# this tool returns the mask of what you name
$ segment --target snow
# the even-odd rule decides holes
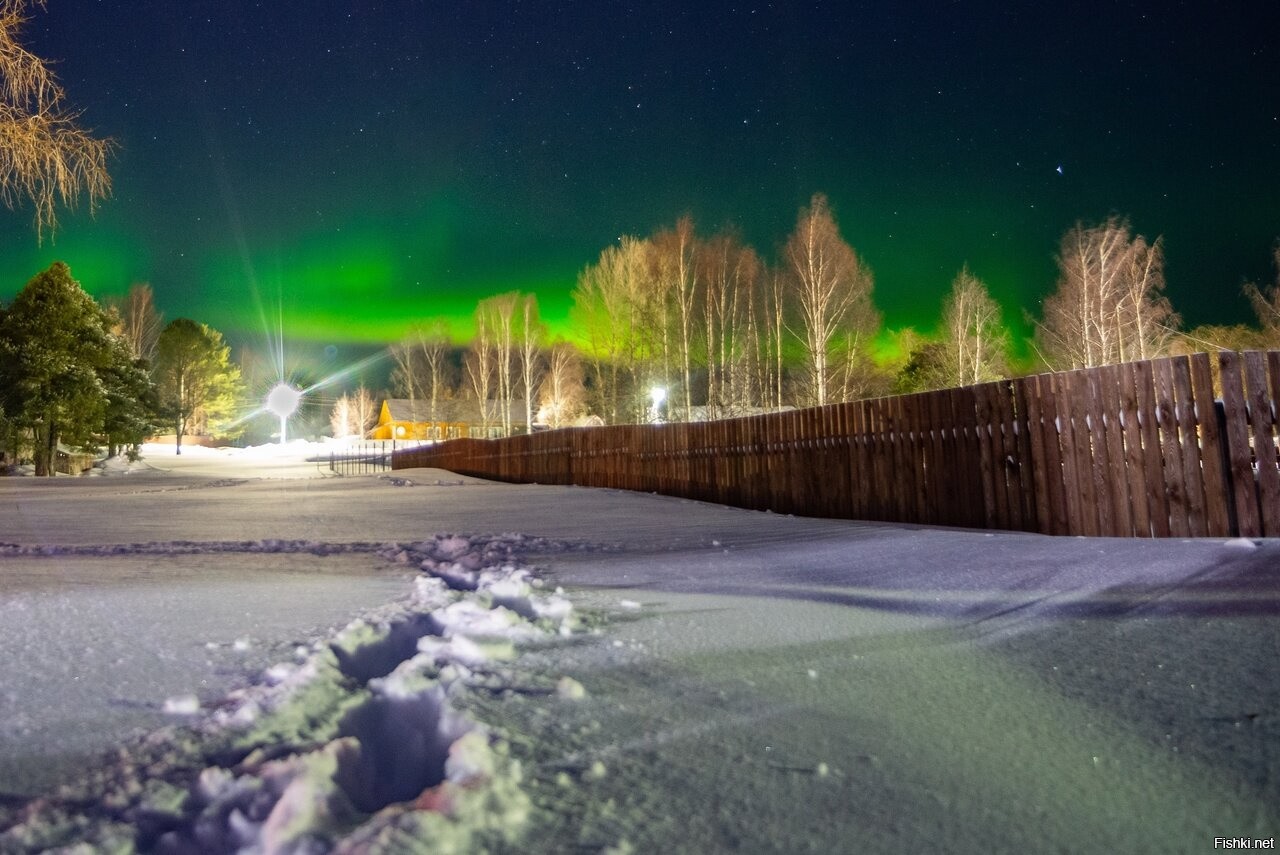
[[[225,851],[325,850],[334,845],[383,851],[513,849],[524,851],[1204,851],[1220,836],[1274,837],[1280,824],[1280,685],[1272,671],[1280,645],[1280,541],[1243,539],[1139,541],[975,532],[797,518],[622,491],[491,483],[435,470],[331,478],[325,446],[293,443],[248,451],[148,448],[142,461],[108,463],[95,478],[0,478],[0,851],[76,842]]]

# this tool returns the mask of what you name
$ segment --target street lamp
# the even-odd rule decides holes
[[[284,445],[286,441],[286,425],[288,417],[296,411],[302,395],[300,390],[282,382],[275,385],[269,392],[266,399],[266,409],[278,416],[280,420],[280,444]]]
[[[666,399],[667,391],[665,388],[656,386],[650,389],[649,395],[652,405],[652,409],[653,413],[652,418],[653,423],[662,421],[661,414],[661,409],[662,405]]]

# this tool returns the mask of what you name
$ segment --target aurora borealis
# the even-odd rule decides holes
[[[34,273],[61,258],[94,295],[124,293],[133,282],[150,282],[166,318],[189,315],[244,341],[282,308],[287,336],[319,344],[376,344],[395,340],[414,319],[449,314],[462,336],[476,299],[513,288],[537,293],[545,316],[562,332],[576,273],[621,233],[647,234],[689,211],[704,234],[731,225],[771,260],[813,191],[829,194],[844,235],[876,272],[875,298],[889,326],[931,327],[953,275],[965,263],[993,289],[1016,328],[1053,285],[1057,238],[1074,222],[1127,214],[1138,233],[1166,238],[1168,294],[1188,325],[1249,320],[1241,282],[1272,279],[1271,252],[1280,228],[1280,110],[1270,89],[1280,75],[1273,6],[1086,2],[1057,7],[1033,2],[699,4],[354,2],[51,2],[26,28],[28,46],[52,61],[85,125],[119,140],[114,194],[94,218],[68,213],[54,245],[37,246],[27,210],[0,211],[0,300],[8,300]]]

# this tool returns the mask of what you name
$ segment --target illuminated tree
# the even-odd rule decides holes
[[[519,313],[516,338],[518,350],[519,378],[525,406],[526,431],[532,432],[534,417],[534,403],[542,371],[542,360],[540,352],[540,344],[545,334],[545,329],[540,319],[536,294],[522,295],[519,304]]]
[[[662,230],[648,242],[652,268],[651,292],[644,295],[650,311],[652,339],[664,357],[663,386],[668,375],[666,368],[667,354],[673,342],[680,371],[682,404],[686,421],[692,408],[692,373],[696,305],[699,298],[698,267],[696,263],[699,247],[691,217],[686,215],[678,220],[674,229]]]
[[[354,393],[342,395],[336,402],[330,416],[330,427],[335,438],[350,437],[363,437],[377,420],[377,404],[368,389],[361,385]]]
[[[649,290],[648,242],[624,235],[616,246],[606,247],[597,263],[580,272],[573,295],[572,320],[585,337],[586,353],[598,412],[610,423],[639,418],[644,403],[640,398],[641,366],[652,349],[643,319],[645,303]]]
[[[503,435],[510,435],[512,431],[511,413],[513,408],[516,383],[515,369],[516,357],[515,347],[517,319],[517,305],[522,301],[518,292],[509,292],[482,300],[478,303],[476,311],[477,345],[485,350],[491,367],[489,371],[494,385],[498,410],[497,419]]]
[[[938,388],[973,385],[1003,378],[1007,372],[1008,331],[1002,324],[999,304],[991,297],[984,283],[973,275],[965,266],[953,281],[952,288],[943,305],[941,334],[942,338],[936,375],[931,378],[931,384]]]
[[[825,196],[815,193],[809,207],[800,211],[796,227],[784,249],[790,292],[799,313],[798,335],[805,357],[808,403],[819,407],[831,401],[830,389],[833,379],[832,346],[843,342],[844,386],[850,388],[850,372],[863,361],[871,340],[879,326],[880,318],[872,303],[873,276],[853,250],[841,237]]]
[[[1059,277],[1056,291],[1044,301],[1042,320],[1036,324],[1035,345],[1044,361],[1053,369],[1080,368],[1155,357],[1164,353],[1179,321],[1164,294],[1163,251],[1160,238],[1150,244],[1141,236],[1132,237],[1128,222],[1113,216],[1099,225],[1087,228],[1078,223],[1064,235],[1058,259]]]
[[[13,426],[30,437],[37,476],[53,475],[58,442],[88,447],[103,426],[107,410],[109,373],[118,366],[123,351],[109,331],[107,315],[72,277],[68,265],[56,261],[50,268],[31,279],[0,318],[0,411]]]
[[[159,336],[153,374],[158,390],[162,415],[174,425],[176,436],[176,453],[181,454],[182,438],[194,428],[207,429],[231,414],[240,386],[240,371],[230,360],[230,351],[219,332],[187,318],[179,318],[167,325]]]
[[[562,341],[552,346],[547,358],[547,366],[541,380],[539,395],[539,413],[544,422],[554,428],[572,424],[574,420],[585,412],[586,396],[584,381],[585,376],[580,353],[571,343]]]
[[[87,197],[90,210],[110,194],[111,181],[105,164],[115,145],[109,138],[97,138],[78,125],[79,113],[64,107],[65,92],[43,60],[28,51],[19,41],[20,30],[26,21],[27,0],[0,0],[0,199],[11,209],[26,199],[34,208],[34,226],[38,237],[56,231],[58,205],[74,209],[82,194]]]
[[[1276,284],[1264,289],[1255,283],[1245,284],[1244,292],[1256,314],[1261,328],[1262,338],[1265,347],[1280,347],[1280,245],[1275,250],[1274,258],[1277,271]]]
[[[478,307],[476,313],[476,333],[464,358],[464,369],[472,391],[475,396],[482,426],[486,433],[493,416],[492,412],[491,391],[496,373],[497,355],[491,323],[491,314]]]

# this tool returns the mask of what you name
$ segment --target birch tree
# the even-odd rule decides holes
[[[483,328],[489,339],[499,422],[503,435],[510,435],[512,431],[511,411],[513,407],[516,382],[515,373],[516,356],[515,351],[517,306],[521,297],[515,291],[481,300],[477,307],[476,316],[477,331]]]
[[[539,392],[539,411],[546,424],[553,428],[559,428],[570,424],[585,411],[586,391],[584,384],[584,370],[580,353],[570,342],[560,341],[553,345],[548,353],[546,371],[542,374]]]
[[[432,318],[412,325],[401,340],[391,347],[390,353],[395,366],[392,375],[393,385],[399,394],[409,399],[415,421],[420,413],[418,401],[421,401],[427,421],[436,422],[439,400],[449,395],[452,383],[449,356],[452,345],[446,322],[439,318]]]
[[[1001,322],[1000,306],[990,295],[984,283],[972,274],[966,266],[957,275],[943,304],[940,347],[938,351],[937,376],[928,379],[938,388],[973,385],[1003,378],[1007,372],[1008,331]]]
[[[759,346],[751,337],[755,329],[752,323],[752,312],[762,267],[756,252],[730,234],[721,234],[705,242],[701,247],[702,315],[707,371],[707,406],[712,418],[739,412],[753,402],[751,362]]]
[[[845,361],[858,359],[879,325],[879,316],[871,301],[873,282],[871,274],[854,251],[841,237],[825,195],[815,193],[809,207],[801,209],[795,230],[787,242],[784,251],[791,294],[798,309],[799,327],[797,331],[805,358],[807,403],[820,407],[831,400],[829,389],[832,379],[831,351],[834,343],[845,340]]]
[[[674,228],[662,231],[653,237],[650,244],[654,263],[654,291],[649,297],[655,324],[655,338],[660,337],[664,357],[670,341],[674,341],[675,355],[680,371],[682,408],[686,422],[692,412],[694,341],[696,307],[699,296],[698,270],[697,266],[698,244],[691,216],[685,215],[678,220]],[[674,331],[670,331],[668,304],[673,308]],[[664,385],[667,372],[664,358]]]
[[[154,360],[156,345],[163,326],[163,314],[156,309],[152,287],[146,283],[139,283],[132,286],[124,298],[110,298],[104,301],[105,306],[116,315],[115,331],[128,345],[132,358],[145,360],[149,363]]]
[[[1043,360],[1052,368],[1062,370],[1153,358],[1164,353],[1178,320],[1164,292],[1162,240],[1149,244],[1141,235],[1133,237],[1128,222],[1115,216],[1098,225],[1087,228],[1079,222],[1064,235],[1058,257],[1059,277],[1056,291],[1043,302],[1042,318],[1036,325],[1035,345]]]
[[[525,426],[527,432],[532,432],[535,411],[534,406],[542,369],[540,345],[545,333],[539,314],[536,294],[525,294],[519,300],[519,315],[516,335],[520,385],[525,407]]]

